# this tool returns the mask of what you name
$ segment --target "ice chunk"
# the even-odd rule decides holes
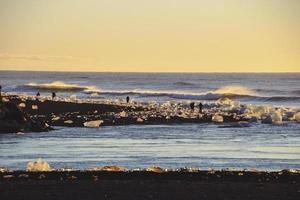
[[[137,118],[137,122],[143,122],[144,120],[140,118]]]
[[[26,104],[24,103],[20,103],[19,106],[21,108],[25,108],[26,106]]]
[[[280,112],[278,111],[274,111],[276,112],[271,113],[271,117],[273,125],[274,124],[282,124],[282,116]]]
[[[60,117],[56,117],[52,118],[52,121],[56,121],[60,119]]]
[[[84,122],[84,126],[87,127],[92,128],[96,128],[100,126],[104,121],[102,120],[94,120],[96,121],[92,121]]]
[[[300,123],[300,112],[297,112],[294,116],[294,117],[296,121],[296,122]]]
[[[50,166],[47,162],[42,160],[43,159],[38,159],[37,161],[31,162],[33,161],[28,162],[27,167],[27,171],[50,171],[52,170]]]
[[[32,105],[32,110],[37,110],[38,108],[38,106],[36,105]]]
[[[219,115],[220,114],[216,114],[212,116],[212,121],[218,123],[222,123],[224,121],[223,116]]]
[[[116,172],[125,171],[125,168],[120,166],[112,165],[114,166],[106,166],[99,168],[101,171],[112,171]]]
[[[152,166],[148,168],[147,167],[146,171],[155,172],[156,173],[160,173],[164,172],[163,168],[162,168],[158,166]]]
[[[123,111],[119,113],[120,117],[127,117],[127,113],[124,111]]]

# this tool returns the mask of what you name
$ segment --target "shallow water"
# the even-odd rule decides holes
[[[0,166],[12,169],[25,169],[27,161],[42,158],[49,162],[51,166],[56,168],[67,167],[82,169],[106,165],[120,165],[130,169],[140,167],[144,168],[153,165],[171,168],[188,167],[198,167],[204,169],[212,168],[219,169],[229,168],[244,169],[278,170],[283,169],[300,168],[300,124],[292,123],[286,126],[258,125],[248,128],[218,128],[218,125],[208,124],[162,125],[130,126],[103,127],[98,129],[76,128],[60,128],[50,133],[30,133],[22,135],[12,134],[0,135]]]

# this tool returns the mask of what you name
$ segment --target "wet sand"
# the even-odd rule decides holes
[[[177,171],[158,173],[142,171],[118,172],[96,171],[46,172],[34,172],[16,171],[14,172],[6,172],[0,173],[0,199],[4,200],[9,199],[104,199],[140,199],[172,200],[181,199],[215,199],[246,200],[251,199],[290,200],[299,199],[300,191],[300,174],[286,171],[276,172],[222,171],[203,171],[191,172]]]

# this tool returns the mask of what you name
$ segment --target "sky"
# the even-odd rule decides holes
[[[0,70],[74,71],[106,71],[129,72],[291,72],[300,71],[300,0],[295,0],[0,0]]]

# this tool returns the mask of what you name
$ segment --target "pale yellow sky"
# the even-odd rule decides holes
[[[0,0],[0,70],[35,70],[58,71],[114,71],[197,72],[261,72],[300,71],[300,0],[294,0],[131,0]]]

